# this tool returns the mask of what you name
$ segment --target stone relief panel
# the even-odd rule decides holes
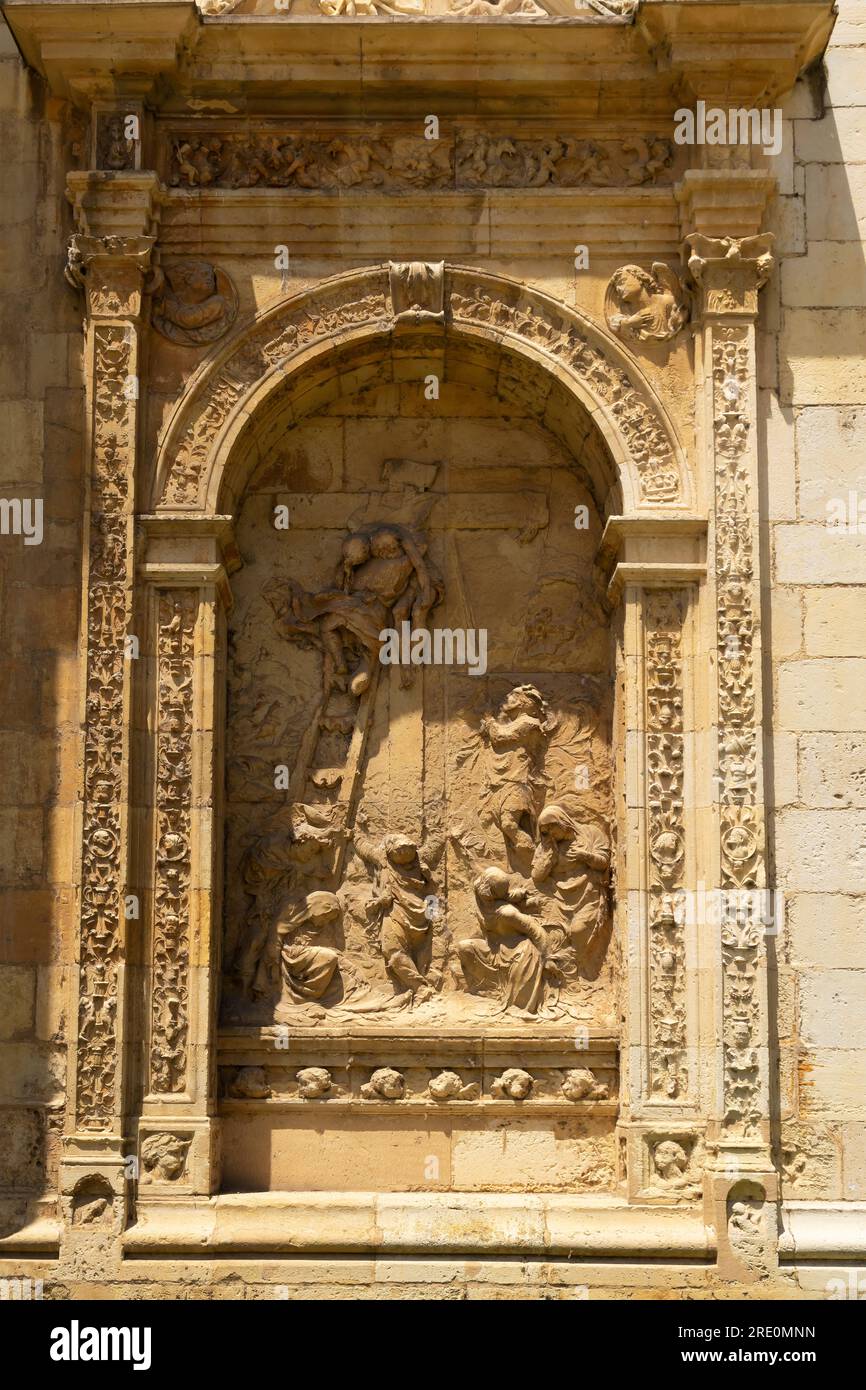
[[[689,319],[689,307],[687,294],[677,274],[662,262],[655,262],[650,272],[636,265],[625,265],[615,272],[608,285],[605,298],[605,314],[609,327],[621,337],[639,342],[654,340],[673,340]]]
[[[288,531],[273,525],[274,471],[264,464],[250,485],[237,530],[244,566],[236,577],[231,629],[227,755],[227,860],[224,1023],[369,1030],[540,1026],[614,1028],[616,985],[611,949],[611,701],[606,614],[590,568],[600,524],[587,488],[555,440],[537,446],[538,467],[496,466],[510,434],[505,422],[472,421],[470,436],[489,463],[474,470],[457,421],[438,425],[451,457],[426,465],[388,457],[389,424],[385,420],[358,430],[358,449],[342,437],[326,494],[306,496],[285,476]],[[562,1093],[564,1105],[597,1084],[574,1067]],[[315,449],[316,423],[298,429],[295,450]],[[586,508],[591,534],[574,528],[577,507]]]
[[[682,1099],[688,1090],[689,1079],[686,1064],[685,942],[684,937],[685,899],[683,889],[685,861],[684,806],[683,624],[687,605],[686,595],[677,589],[646,593],[644,621],[646,672],[646,752],[649,868],[650,996],[650,1094],[669,1100]]]
[[[251,134],[198,124],[172,130],[165,138],[161,157],[169,186],[181,189],[231,188],[236,189],[274,188],[339,193],[352,189],[386,192],[446,189],[456,190],[670,186],[679,168],[678,150],[668,137],[652,132],[612,138],[563,129],[555,133],[476,130],[459,125],[431,141],[415,126],[330,130],[302,124],[289,128],[269,122]]]
[[[154,891],[150,1047],[150,1089],[152,1093],[178,1093],[185,1090],[189,1023],[189,936],[192,796],[193,648],[197,606],[196,591],[161,591],[158,600],[156,775],[156,841],[154,851]]]
[[[560,17],[584,19],[588,22],[629,23],[637,12],[638,0],[571,0],[499,0],[196,0],[198,11],[206,18],[217,18],[235,13],[274,16],[320,16],[324,18],[361,18],[378,16],[410,19],[457,18],[494,21],[549,19]]]
[[[237,292],[229,276],[206,260],[194,258],[180,258],[167,261],[161,266],[153,293],[152,324],[155,330],[170,341],[181,346],[202,346],[215,342],[229,331],[235,321],[238,310]]]

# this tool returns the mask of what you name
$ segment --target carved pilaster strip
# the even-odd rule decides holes
[[[150,1093],[183,1093],[187,1083],[189,1032],[190,911],[192,800],[193,668],[197,597],[195,590],[160,591],[158,596],[156,778],[150,1051]]]
[[[644,598],[645,661],[646,677],[645,754],[648,828],[649,1004],[649,1090],[651,1098],[680,1102],[688,1092],[684,884],[685,858],[684,791],[683,626],[688,599],[684,589],[648,591]]]
[[[79,235],[71,238],[67,277],[86,292],[90,465],[89,494],[89,544],[85,582],[86,676],[81,868],[81,918],[77,1004],[78,1038],[75,1066],[75,1125],[79,1131],[108,1134],[119,1128],[122,1031],[120,1020],[127,864],[127,805],[131,668],[125,648],[131,629],[133,594],[133,526],[138,385],[138,338],[144,279],[154,242],[150,237]]]
[[[721,936],[723,1080],[721,1141],[765,1141],[768,1104],[766,1067],[758,1058],[767,1047],[762,898],[765,885],[765,841],[760,746],[760,656],[758,632],[760,577],[758,573],[754,415],[756,369],[754,324],[759,290],[772,271],[772,236],[714,239],[695,234],[686,239],[690,250],[689,268],[701,291],[705,336],[705,361],[709,369],[714,490],[714,561],[718,687],[719,872]]]

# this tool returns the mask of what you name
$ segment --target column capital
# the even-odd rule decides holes
[[[775,263],[773,254],[774,238],[772,232],[746,237],[711,237],[692,232],[685,241],[688,270],[700,293],[700,317],[719,319],[755,319],[758,311],[758,292],[770,277]]]
[[[75,170],[67,176],[67,198],[72,204],[78,231],[69,239],[65,275],[72,287],[85,289],[89,317],[103,319],[136,319],[141,313],[143,294],[156,285],[146,283],[146,277],[153,267],[159,213],[161,208],[161,184],[154,173],[111,173]]]

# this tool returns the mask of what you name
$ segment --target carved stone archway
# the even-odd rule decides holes
[[[221,817],[226,624],[235,554],[231,523],[256,458],[255,433],[271,411],[285,424],[369,382],[440,375],[457,381],[466,368],[496,394],[525,393],[544,424],[564,439],[595,437],[593,489],[607,525],[598,558],[613,604],[622,603],[620,659],[634,678],[622,707],[620,787],[628,855],[622,866],[616,926],[628,968],[623,983],[627,1023],[615,1049],[621,1060],[621,1168],[635,1212],[657,1201],[692,1201],[678,1237],[682,1254],[707,1255],[703,1218],[694,1204],[709,1101],[697,1056],[713,1039],[714,1019],[702,1012],[695,981],[714,966],[712,950],[668,912],[671,897],[700,876],[694,806],[694,635],[699,623],[705,523],[694,511],[695,485],[669,417],[634,358],[587,317],[520,283],[480,272],[427,264],[400,264],[343,274],[265,312],[201,365],[167,423],[155,462],[149,514],[142,516],[144,592],[137,599],[150,658],[139,694],[142,726],[149,729],[134,778],[144,846],[135,870],[147,908],[142,982],[141,1095],[136,1124],[143,1174],[133,1246],[148,1249],[147,1204],[220,1191],[217,1105],[214,1082],[222,898]],[[689,1161],[689,1183],[677,1172],[668,1187],[653,1156],[666,1143]],[[170,1177],[148,1156],[173,1154]],[[638,1251],[651,1235],[635,1226],[630,1248]],[[588,1240],[605,1248],[604,1222]]]
[[[661,508],[687,512],[695,505],[693,478],[667,412],[632,355],[586,316],[517,281],[470,269],[429,264],[423,282],[412,264],[389,265],[339,275],[269,309],[202,363],[168,421],[159,447],[151,496],[152,512],[212,515],[230,513],[241,489],[230,475],[229,460],[239,458],[244,433],[272,395],[289,391],[297,400],[297,418],[312,407],[304,398],[314,385],[320,394],[373,345],[379,373],[397,355],[406,360],[412,339],[434,364],[455,343],[464,342],[493,373],[491,385],[499,385],[498,359],[519,356],[541,385],[540,409],[554,389],[593,420],[613,462],[613,494],[626,514]]]

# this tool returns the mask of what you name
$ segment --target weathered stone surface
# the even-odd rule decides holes
[[[768,0],[728,7],[724,42],[700,4],[564,7],[471,7],[456,24],[445,0],[422,0],[423,14],[294,0],[290,21],[266,0],[164,4],[157,36],[143,0],[88,0],[66,7],[9,5],[0,35],[0,128],[5,170],[0,596],[0,1278],[25,1254],[53,1299],[815,1299],[862,1264],[866,1240],[856,1206],[866,1196],[863,971],[866,864],[866,516],[863,226],[866,222],[866,5],[843,4],[820,84],[821,22]],[[780,152],[671,141],[673,117],[688,89],[784,106]],[[769,936],[738,916],[706,927],[720,896],[768,883]],[[39,544],[10,533],[16,497],[45,504]],[[410,93],[441,118],[434,140],[404,110]],[[404,623],[419,641],[414,665],[401,646]],[[748,1192],[731,1176],[748,1153]]]

